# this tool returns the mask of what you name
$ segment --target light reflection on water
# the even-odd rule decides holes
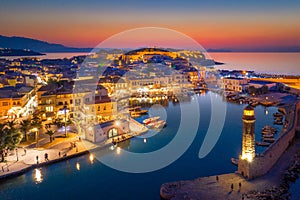
[[[76,168],[79,172],[80,170],[80,165],[77,161],[76,166]]]
[[[38,168],[36,168],[34,174],[34,182],[37,184],[41,183],[43,181],[43,177],[42,170]]]

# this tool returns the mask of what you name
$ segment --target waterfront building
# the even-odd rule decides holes
[[[0,122],[1,120],[12,119],[17,119],[22,117],[26,117],[32,114],[37,106],[36,102],[35,91],[33,87],[29,87],[21,85],[16,86],[18,87],[13,87],[11,86],[0,88]]]
[[[104,142],[109,139],[116,139],[125,134],[130,132],[129,123],[127,120],[113,120],[98,124],[88,127],[86,133],[82,136],[87,140],[96,143],[100,142]]]
[[[75,113],[78,115],[83,115],[82,117],[100,122],[109,120],[113,119],[116,112],[117,108],[116,102],[111,100],[108,95],[107,89],[100,85],[93,91],[83,85],[79,85],[83,87],[74,89],[74,82],[64,82],[63,85],[59,86],[57,84],[53,84],[41,87],[38,91],[38,102],[39,110],[43,113],[42,117],[44,121],[45,120],[51,121],[58,118],[63,119],[68,118],[73,118]]]
[[[225,90],[233,91],[237,92],[241,92],[245,91],[247,85],[249,81],[248,79],[238,78],[221,78],[218,83],[219,87]]]

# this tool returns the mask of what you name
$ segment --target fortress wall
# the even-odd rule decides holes
[[[296,127],[299,122],[298,122],[300,119],[299,114],[300,104],[299,102],[296,106],[295,104],[294,120],[291,120],[292,124],[289,126],[287,131],[278,139],[262,154],[255,157],[253,161],[249,163],[245,160],[239,160],[238,167],[238,173],[242,174],[246,178],[250,179],[261,176],[267,173],[273,166],[285,151],[287,148],[291,143],[295,136],[295,132]]]

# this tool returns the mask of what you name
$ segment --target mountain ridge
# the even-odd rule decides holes
[[[0,35],[0,46],[1,48],[22,49],[29,49],[33,51],[41,52],[45,53],[60,52],[89,52],[93,49],[91,48],[82,48],[68,47],[61,44],[51,43],[44,41],[25,37],[13,36],[8,36]]]

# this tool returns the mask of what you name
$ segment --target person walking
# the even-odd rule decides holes
[[[48,157],[48,153],[45,153],[44,157],[45,159],[45,161],[49,161]]]
[[[38,165],[39,163],[39,156],[37,154],[36,159]]]

